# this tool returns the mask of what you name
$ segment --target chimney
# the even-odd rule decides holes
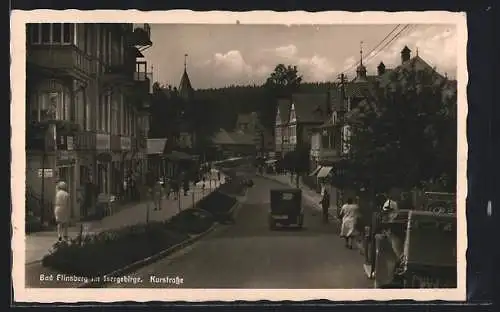
[[[385,72],[385,64],[382,62],[381,61],[377,68],[378,76],[382,76]]]
[[[401,52],[401,57],[402,63],[404,63],[410,60],[411,55],[411,51],[405,44],[405,46]]]

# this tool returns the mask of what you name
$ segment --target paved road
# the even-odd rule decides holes
[[[342,240],[337,236],[338,224],[323,225],[319,213],[306,205],[304,230],[285,230],[269,231],[267,224],[267,213],[269,205],[269,188],[282,186],[276,182],[256,177],[254,187],[249,189],[246,200],[237,213],[235,224],[221,227],[211,234],[193,245],[166,259],[160,260],[128,276],[142,277],[143,283],[134,285],[130,284],[112,284],[106,286],[124,288],[139,287],[225,288],[372,288],[372,284],[364,275],[362,265],[363,258],[357,251],[344,248]],[[169,282],[150,283],[150,278],[154,276],[170,278]]]

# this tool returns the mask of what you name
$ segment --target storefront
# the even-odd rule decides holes
[[[78,173],[76,163],[77,158],[75,153],[72,151],[58,151],[56,159],[56,163],[57,181],[64,181],[67,185],[71,200],[72,205],[71,214],[72,219],[80,217],[80,213],[79,208],[77,204],[77,194],[76,190],[78,186]]]
[[[98,152],[96,156],[96,173],[95,182],[99,194],[109,195],[111,187],[111,168],[112,156],[110,150],[110,134],[96,134],[96,148]]]

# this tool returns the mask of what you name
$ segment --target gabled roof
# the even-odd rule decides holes
[[[417,72],[422,71],[429,71],[435,74],[437,78],[444,79],[444,76],[435,71],[434,68],[419,56],[418,55],[398,66],[390,71],[386,71],[379,79],[381,87],[386,86],[391,80],[391,76],[398,73],[402,72],[404,70],[411,70],[413,67]]]
[[[179,93],[181,97],[190,97],[193,95],[194,91],[193,89],[186,69],[184,69],[183,75],[182,75],[179,87]]]
[[[291,101],[288,99],[279,99],[278,102],[278,108],[281,119],[281,124],[287,124],[289,120],[289,116],[291,107]]]
[[[237,119],[237,124],[246,123],[248,124],[249,123],[256,121],[257,117],[257,114],[254,112],[250,113],[244,114],[238,114]]]
[[[229,132],[221,128],[218,133],[216,133],[212,140],[213,143],[219,145],[255,145],[254,137],[253,136],[239,131],[235,132]]]
[[[394,68],[390,69],[385,68],[385,73],[380,76],[367,76],[365,80],[361,81],[355,79],[348,83],[346,87],[346,96],[349,97],[365,98],[372,94],[377,83],[379,83],[379,87],[384,87],[391,82],[393,75],[394,75],[404,70],[409,70],[414,67],[417,72],[420,71],[428,70],[435,73],[438,78],[445,78],[434,70],[427,62],[417,55],[409,60],[398,66]]]
[[[316,93],[314,94],[298,93],[292,95],[292,101],[295,107],[295,111],[296,117],[298,122],[322,122],[328,117],[329,105],[329,93]]]

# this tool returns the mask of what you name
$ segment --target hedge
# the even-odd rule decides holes
[[[189,238],[189,235],[185,233],[179,233],[169,229],[164,222],[154,222],[147,224],[143,224],[125,227],[117,230],[108,231],[84,238],[81,243],[76,238],[69,243],[60,243],[51,254],[44,257],[42,261],[43,266],[50,267],[62,273],[67,273],[90,277],[99,276],[106,274],[158,253]]]
[[[224,222],[226,221],[231,208],[235,205],[237,201],[235,198],[221,192],[221,191],[217,190],[202,200],[197,204],[198,208],[202,209],[210,213],[216,221],[220,222]]]
[[[154,255],[188,239],[191,235],[200,234],[208,230],[217,221],[221,222],[226,220],[230,210],[236,202],[235,198],[216,190],[198,202],[197,207],[181,211],[169,220],[161,222],[151,222],[147,224],[140,224],[107,231],[97,234],[74,239],[68,243],[58,243],[50,254],[45,256],[42,261],[43,266],[51,268],[62,273],[73,274],[90,277],[102,276],[138,261]],[[239,186],[234,190],[240,190]]]

